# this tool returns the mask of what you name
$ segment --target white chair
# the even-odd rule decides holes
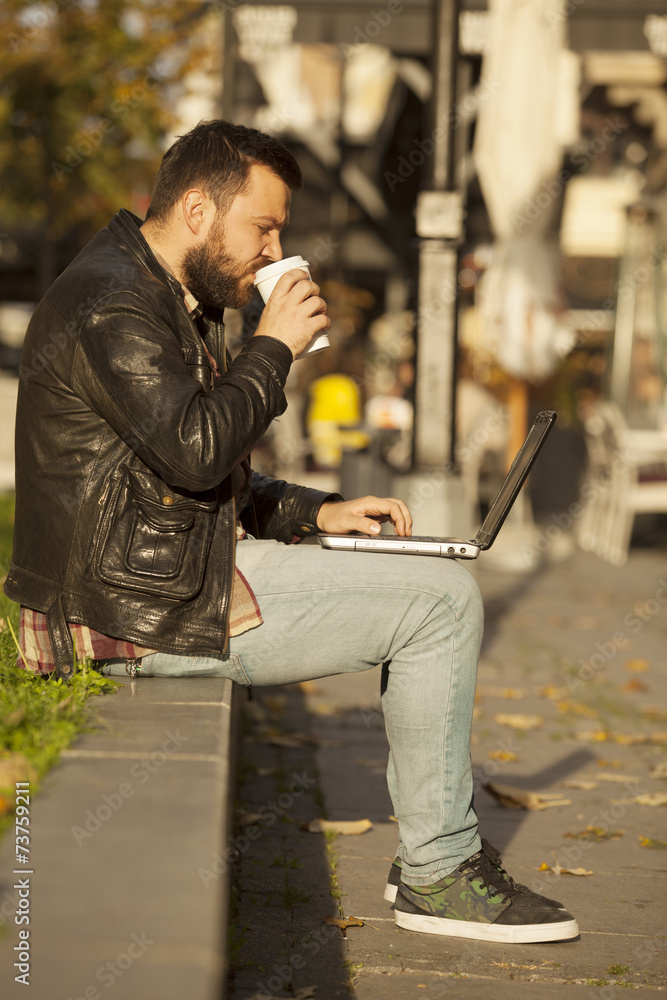
[[[588,477],[581,489],[584,506],[579,522],[577,540],[581,549],[592,552],[609,563],[620,566],[626,563],[635,515],[639,513],[667,512],[667,436],[656,430],[635,430],[628,428],[620,409],[612,402],[599,402],[593,407],[584,422],[589,461]]]

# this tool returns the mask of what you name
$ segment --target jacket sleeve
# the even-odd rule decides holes
[[[74,389],[91,408],[98,413],[147,465],[156,471],[168,484],[195,492],[213,488],[222,482],[253,448],[271,422],[287,408],[283,388],[293,358],[287,346],[272,337],[252,338],[209,392],[187,370],[177,334],[155,306],[137,294],[125,291],[107,296],[82,325],[73,370]]]
[[[243,513],[242,521],[247,530],[259,532],[259,538],[273,538],[285,542],[291,542],[295,535],[302,538],[315,534],[318,530],[316,522],[318,510],[324,502],[344,501],[339,493],[330,493],[273,479],[254,472],[252,478],[252,501]],[[251,520],[254,513],[256,524]]]

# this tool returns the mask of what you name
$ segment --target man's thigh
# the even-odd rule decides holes
[[[392,658],[420,628],[437,607],[451,613],[452,620],[464,613],[469,596],[477,588],[469,573],[455,561],[423,557],[330,551],[314,545],[285,545],[273,541],[246,539],[237,545],[237,564],[256,596],[264,624],[230,640],[229,652],[239,659],[250,683],[260,685],[294,682],[344,672],[362,671]]]

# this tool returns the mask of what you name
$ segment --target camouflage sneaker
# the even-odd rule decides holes
[[[482,846],[494,866],[510,883],[519,893],[530,894],[541,900],[546,904],[561,909],[566,909],[561,902],[533,893],[528,887],[514,881],[502,868],[500,854],[486,839],[482,838]],[[396,857],[391,866],[384,892],[384,900],[394,903],[402,878],[402,865],[400,857]]]
[[[489,854],[484,848],[436,884],[419,888],[400,884],[394,906],[395,922],[400,927],[421,932],[474,939],[510,943],[523,943],[570,939],[580,934],[577,922],[568,911],[534,893],[525,886],[518,887],[499,865],[499,858]]]

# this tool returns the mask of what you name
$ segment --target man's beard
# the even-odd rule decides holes
[[[220,220],[216,220],[206,240],[186,250],[181,261],[181,272],[183,276],[183,282],[203,307],[226,308],[241,308],[250,301],[253,289],[252,283],[248,285],[242,283],[242,279],[266,264],[266,260],[259,259],[255,264],[239,265],[226,251],[223,226]]]

